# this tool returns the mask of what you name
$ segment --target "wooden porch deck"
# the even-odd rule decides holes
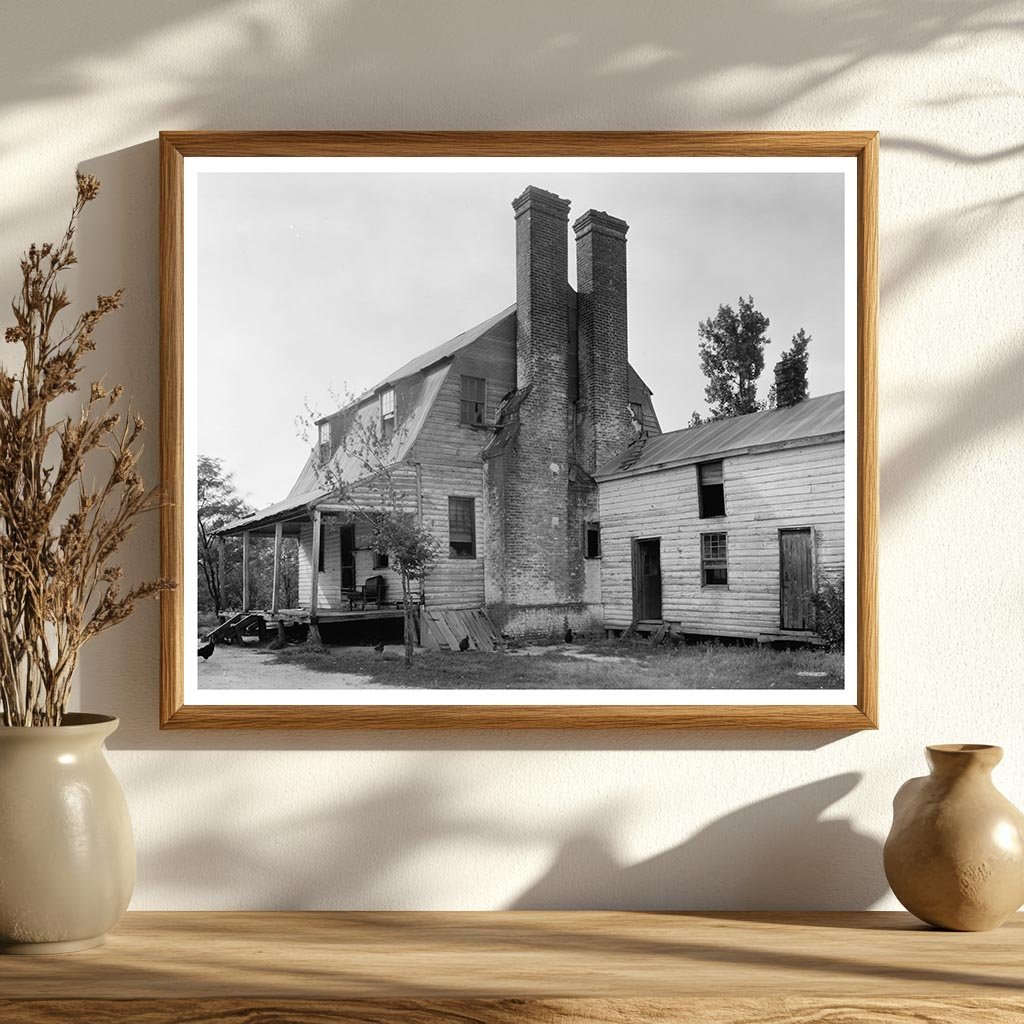
[[[345,609],[318,609],[315,618],[318,623],[352,622],[379,619],[403,618],[404,612],[401,607],[386,607],[349,610]],[[281,622],[286,625],[308,624],[314,619],[309,608],[297,608],[272,610],[255,608],[249,610],[247,614],[262,616],[269,624]],[[222,614],[228,616],[235,613],[227,612]]]

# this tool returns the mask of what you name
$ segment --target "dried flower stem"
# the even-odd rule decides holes
[[[139,516],[159,504],[159,491],[146,489],[137,470],[144,421],[129,409],[124,424],[116,408],[124,392],[119,385],[108,391],[100,381],[93,382],[80,414],[51,423],[48,416],[52,402],[78,391],[84,356],[95,349],[93,334],[101,319],[121,307],[122,291],[97,298],[96,306],[82,313],[64,334],[57,326],[59,314],[71,303],[59,279],[60,273],[77,262],[73,242],[81,211],[99,192],[99,183],[92,175],[77,174],[77,198],[66,230],[59,244],[32,245],[21,260],[22,286],[12,305],[15,323],[5,331],[6,342],[23,346],[22,368],[16,375],[0,369],[0,709],[4,725],[58,725],[66,709],[80,649],[90,638],[128,617],[137,602],[173,585],[162,579],[142,583],[120,594],[121,568],[110,563]],[[87,487],[81,476],[87,458],[105,453],[111,459],[108,477],[101,486]],[[70,500],[73,511],[61,514]],[[70,495],[77,484],[77,500]]]

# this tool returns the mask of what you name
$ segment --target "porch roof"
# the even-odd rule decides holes
[[[278,523],[294,522],[297,524],[310,518],[312,508],[327,496],[327,492],[321,489],[289,496],[283,500],[251,514],[226,523],[217,533],[221,536],[229,536],[247,532],[259,532]]]

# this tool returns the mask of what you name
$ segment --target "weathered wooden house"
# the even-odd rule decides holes
[[[516,302],[495,316],[388,374],[349,406],[317,422],[318,443],[287,497],[251,516],[228,525],[221,533],[241,536],[247,552],[254,536],[299,539],[299,609],[280,609],[276,585],[269,608],[256,610],[268,621],[323,622],[396,615],[401,582],[371,547],[372,525],[326,490],[317,464],[330,463],[335,473],[355,485],[351,495],[364,509],[374,499],[359,482],[366,472],[345,444],[355,417],[391,438],[388,462],[395,466],[408,507],[441,543],[440,555],[423,583],[421,601],[426,610],[486,609],[496,628],[517,635],[540,635],[601,625],[602,607],[598,490],[593,473],[640,436],[660,433],[649,390],[628,363],[626,316],[626,222],[590,209],[575,222],[577,291],[568,285],[568,200],[530,186],[513,203],[516,237]],[[367,580],[382,576],[385,594],[370,608],[354,600]],[[244,611],[252,611],[243,572]]]
[[[637,625],[646,632],[666,625],[685,634],[757,638],[765,640],[813,638],[814,615],[811,597],[819,569],[832,574],[844,566],[844,397],[842,392],[812,398],[792,407],[755,413],[644,439],[602,465],[596,474],[600,493],[602,596],[606,629],[618,632]]]

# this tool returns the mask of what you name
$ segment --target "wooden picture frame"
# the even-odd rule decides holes
[[[221,157],[251,158],[442,157],[808,158],[827,157],[852,158],[856,163],[856,580],[856,693],[849,703],[609,704],[369,704],[195,703],[186,699],[185,661],[193,655],[185,642],[186,620],[184,588],[162,594],[160,728],[469,729],[633,728],[796,729],[855,730],[877,728],[877,550],[878,486],[876,409],[877,233],[878,135],[870,131],[834,132],[165,132],[160,135],[161,467],[165,499],[161,516],[162,574],[184,580],[186,548],[185,481],[186,380],[183,371],[186,344],[185,201],[186,162],[192,158]]]

